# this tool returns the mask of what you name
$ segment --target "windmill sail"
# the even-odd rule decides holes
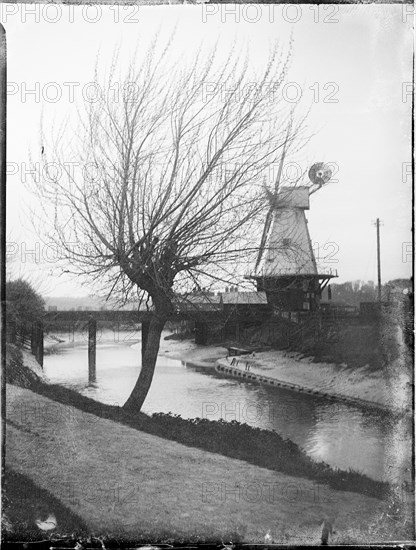
[[[256,271],[261,261],[264,251],[265,245],[269,230],[271,222],[273,215],[273,209],[274,208],[270,207],[268,212],[266,218],[260,245],[258,254],[255,266]]]
[[[261,261],[264,254],[264,250],[272,219],[273,218],[274,204],[277,198],[279,189],[283,166],[284,161],[286,153],[286,149],[288,141],[290,131],[290,127],[289,125],[287,132],[285,140],[281,159],[279,164],[278,173],[275,181],[274,194],[269,192],[266,187],[266,191],[269,196],[270,207],[266,216],[265,224],[260,244],[259,251],[256,262],[255,267],[256,271]]]

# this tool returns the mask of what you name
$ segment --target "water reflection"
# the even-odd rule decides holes
[[[409,425],[401,423],[401,441],[409,441],[403,447],[400,457],[393,458],[386,450],[397,426],[391,426],[385,416],[375,412],[362,411],[355,407],[314,396],[227,378],[206,367],[197,367],[161,356],[158,360],[152,385],[143,408],[146,413],[160,412],[181,414],[185,418],[203,417],[213,419],[235,420],[269,430],[273,429],[284,437],[292,440],[303,448],[313,457],[344,469],[352,468],[378,479],[399,477],[410,458],[410,442],[406,435]],[[88,387],[87,346],[85,341],[78,340],[60,349],[59,353],[46,356],[44,363],[45,373],[53,383],[59,383],[73,388],[85,395],[109,404],[123,404],[127,399],[140,371],[140,350],[131,347],[122,339],[117,342],[108,335],[101,339],[97,348],[97,381],[93,387]],[[400,436],[395,432],[396,441]]]

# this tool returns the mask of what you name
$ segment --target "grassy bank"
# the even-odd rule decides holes
[[[26,388],[32,388],[37,386],[41,381],[41,377],[33,370],[24,365],[23,356],[23,351],[17,346],[7,343],[6,346],[6,383],[14,384]]]
[[[189,446],[245,461],[252,464],[290,475],[302,477],[325,484],[334,489],[356,492],[370,497],[385,498],[389,490],[389,484],[373,480],[365,475],[352,471],[344,471],[334,468],[323,462],[316,462],[312,459],[292,441],[283,439],[280,435],[273,431],[264,430],[237,422],[213,421],[206,419],[184,419],[177,415],[157,413],[150,417],[143,413],[132,414],[125,411],[120,407],[99,403],[72,390],[58,385],[50,385],[39,382],[32,389],[42,395],[60,403],[73,406],[83,411],[130,427],[138,430]]]
[[[335,523],[337,534],[334,543],[340,544],[347,539],[355,542],[368,543],[397,536],[391,527],[387,530],[385,524],[372,527],[386,508],[385,502],[352,492],[337,491],[305,478],[290,476],[215,453],[180,444],[82,411],[74,407],[55,402],[30,390],[7,385],[8,400],[7,445],[6,466],[30,479],[34,484],[33,492],[39,486],[59,502],[47,502],[45,513],[54,513],[58,521],[56,533],[63,533],[64,525],[59,522],[57,504],[61,503],[85,521],[91,535],[101,537],[106,541],[118,539],[133,546],[139,542],[228,542],[263,543],[266,532],[270,529],[274,541],[281,544],[320,544],[322,517]],[[33,511],[22,509],[22,516],[33,523]]]
[[[353,324],[346,322],[340,322],[331,341],[327,341],[323,339],[306,346],[302,349],[302,353],[306,356],[313,356],[315,362],[323,362],[339,364],[345,364],[352,368],[359,368],[365,366],[374,371],[380,370],[383,363],[383,357],[380,343],[381,339],[381,329],[379,325],[375,323],[367,325]]]

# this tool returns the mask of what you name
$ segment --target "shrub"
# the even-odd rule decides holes
[[[30,324],[42,318],[44,313],[44,308],[45,302],[41,295],[37,293],[29,282],[20,278],[16,280],[6,282],[6,313],[8,322],[12,321],[23,324]]]

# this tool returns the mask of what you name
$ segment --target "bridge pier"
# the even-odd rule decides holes
[[[96,319],[91,316],[88,321],[88,378],[89,384],[96,383],[96,341],[97,323]]]

